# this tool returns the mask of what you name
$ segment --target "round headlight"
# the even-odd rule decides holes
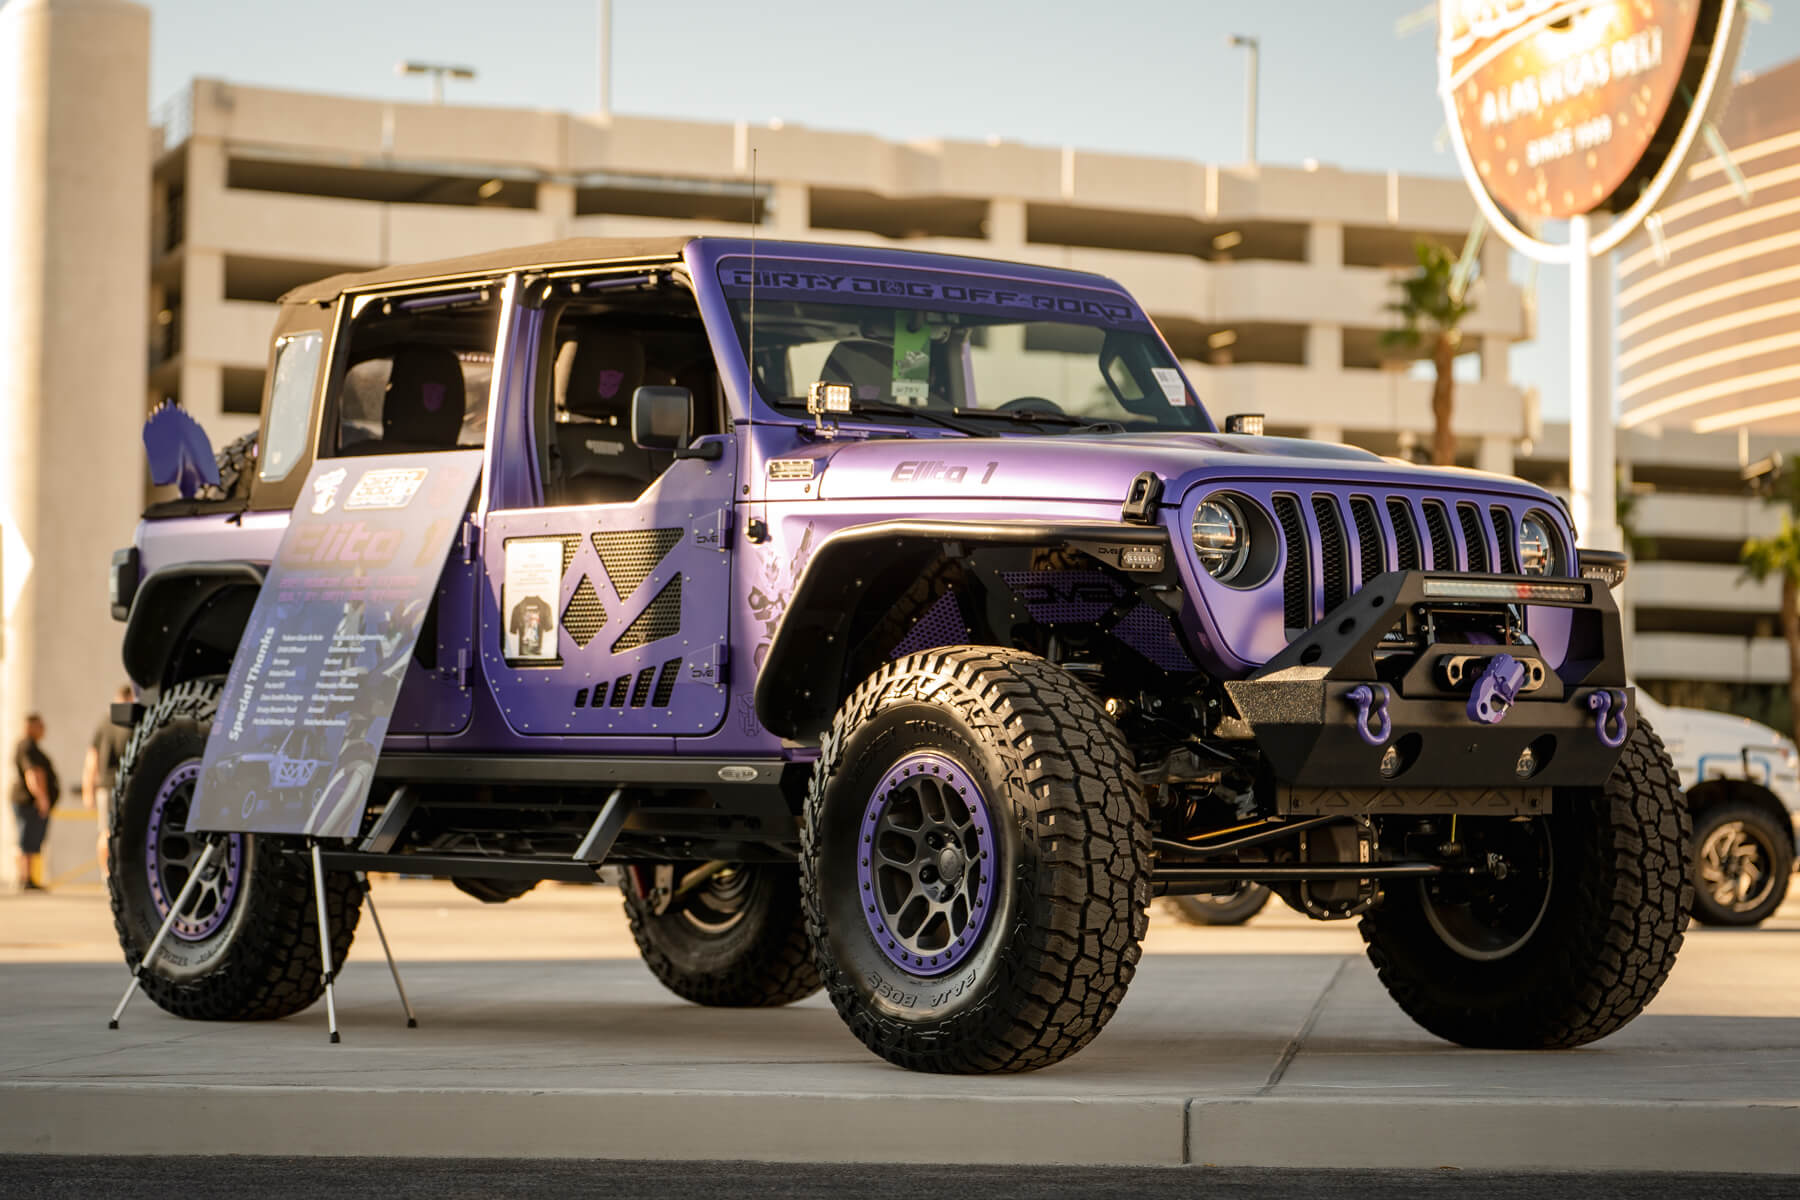
[[[1249,557],[1249,536],[1243,513],[1235,500],[1226,496],[1215,496],[1205,500],[1196,509],[1192,526],[1192,539],[1199,561],[1208,574],[1222,582],[1228,582],[1241,573]]]
[[[1548,518],[1541,513],[1530,512],[1521,519],[1518,532],[1519,568],[1522,574],[1541,576],[1559,573],[1558,546],[1554,530]]]

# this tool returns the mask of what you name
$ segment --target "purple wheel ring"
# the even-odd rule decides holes
[[[870,934],[889,961],[915,976],[932,977],[951,970],[974,950],[991,919],[999,864],[991,814],[980,789],[968,771],[949,757],[933,750],[910,753],[888,770],[866,803],[857,838],[859,900]]]
[[[148,882],[159,920],[165,919],[202,854],[201,840],[186,833],[186,825],[201,770],[201,760],[197,758],[180,763],[164,780],[154,800],[146,833],[145,854]],[[227,837],[223,859],[202,883],[170,930],[180,941],[201,941],[215,933],[229,919],[242,884],[244,839],[239,833]]]

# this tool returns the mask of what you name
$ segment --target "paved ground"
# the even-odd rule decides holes
[[[1550,1168],[1800,1172],[1800,902],[1758,931],[1694,931],[1671,982],[1648,1012],[1620,1034],[1581,1051],[1553,1054],[1482,1053],[1451,1047],[1418,1030],[1388,1001],[1362,956],[1354,928],[1316,925],[1275,908],[1244,929],[1188,929],[1158,917],[1138,979],[1116,1020],[1091,1048],[1061,1067],[1016,1078],[949,1078],[906,1074],[867,1055],[819,997],[782,1011],[730,1012],[688,1006],[662,991],[635,960],[613,893],[549,885],[509,907],[482,907],[441,884],[403,881],[376,890],[423,1027],[406,1031],[367,922],[339,994],[344,1044],[326,1044],[323,1008],[262,1026],[181,1023],[139,997],[116,1034],[104,1022],[125,981],[101,898],[87,893],[0,899],[0,1152],[371,1154],[665,1158],[1044,1161],[1259,1166]]]
[[[1412,1196],[1464,1200],[1534,1200],[1547,1195],[1578,1195],[1587,1200],[1663,1200],[1672,1195],[1704,1196],[1711,1200],[1792,1199],[1792,1180],[1745,1175],[1559,1174],[1502,1174],[1440,1169],[1424,1171],[976,1167],[959,1165],[835,1164],[807,1165],[709,1161],[434,1160],[251,1158],[74,1158],[22,1156],[0,1159],[0,1196],[28,1196],[36,1200],[136,1199],[241,1200],[247,1196],[330,1196],[337,1200],[517,1196],[629,1197],[830,1200],[846,1196],[907,1195],[1016,1200],[1074,1196],[1089,1200],[1383,1200]]]

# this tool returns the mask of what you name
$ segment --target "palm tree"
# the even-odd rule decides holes
[[[1772,536],[1747,540],[1742,547],[1740,560],[1748,577],[1759,583],[1777,574],[1781,577],[1780,624],[1788,650],[1791,721],[1796,740],[1800,740],[1800,526],[1795,522],[1796,513],[1800,513],[1800,472],[1783,471],[1771,489],[1770,501],[1786,503],[1788,510],[1783,516],[1780,530]]]
[[[1382,345],[1403,348],[1414,354],[1427,353],[1434,365],[1432,462],[1437,465],[1455,465],[1456,442],[1453,424],[1454,389],[1453,364],[1461,342],[1461,324],[1474,309],[1466,297],[1466,288],[1456,287],[1457,258],[1444,245],[1421,238],[1415,241],[1417,270],[1396,280],[1402,298],[1386,306],[1403,320],[1403,327],[1382,333]]]

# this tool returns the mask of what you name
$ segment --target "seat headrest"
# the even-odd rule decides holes
[[[847,339],[837,343],[830,352],[821,370],[821,377],[825,382],[850,384],[855,399],[869,401],[886,401],[890,399],[893,350],[885,344],[871,340]]]
[[[383,441],[450,448],[456,445],[462,428],[466,404],[465,387],[461,364],[455,352],[446,346],[414,345],[402,348],[395,354],[385,393],[382,415]]]
[[[618,418],[628,422],[632,395],[644,383],[645,361],[643,343],[632,335],[605,331],[584,334],[578,341],[568,377],[564,399],[564,410],[574,415],[597,419]]]

